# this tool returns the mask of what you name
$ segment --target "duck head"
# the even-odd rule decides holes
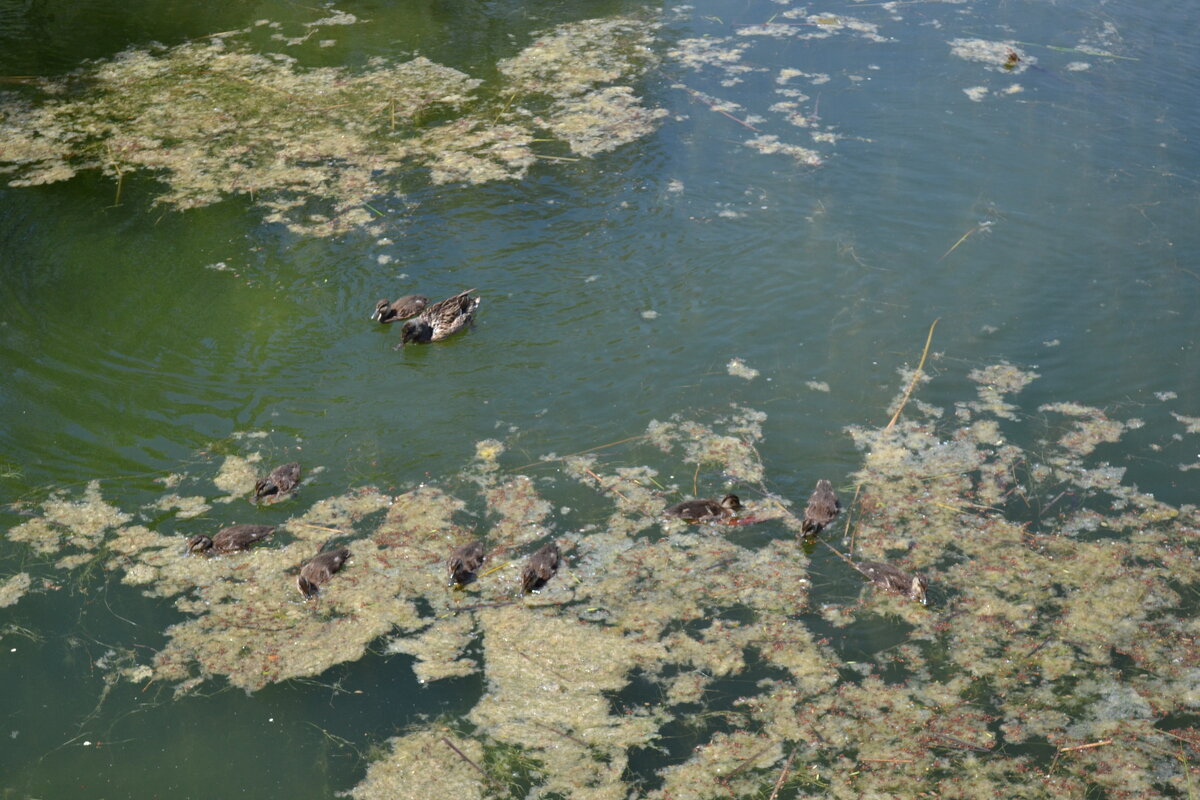
[[[370,318],[372,321],[376,321],[380,320],[390,307],[390,302],[386,299],[382,299],[377,302],[374,311]]]
[[[432,326],[423,320],[418,319],[405,322],[401,330],[401,346],[410,342],[423,343],[427,343],[432,340],[433,330]]]
[[[188,551],[192,553],[197,553],[206,551],[212,548],[213,542],[211,538],[206,535],[197,535],[188,539],[187,546]]]
[[[721,506],[731,511],[735,512],[741,510],[742,505],[738,496],[734,494],[727,494],[721,501]]]

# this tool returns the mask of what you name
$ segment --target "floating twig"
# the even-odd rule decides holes
[[[344,535],[349,535],[350,532],[335,528],[313,524],[314,523],[300,522],[296,522],[292,523],[287,523],[324,531]]]
[[[536,461],[510,469],[509,472],[516,471],[530,467],[561,461],[574,456],[582,455],[614,446],[636,440],[644,438],[646,434],[639,434],[605,444],[572,453],[556,458]]]
[[[530,720],[529,722],[534,725],[549,731],[578,744],[584,747],[590,747],[590,745],[574,736],[559,730],[553,727],[539,722],[535,720]]]
[[[939,263],[949,255],[968,238],[975,233],[981,230],[981,226],[977,225],[970,229],[936,261]]]
[[[1112,739],[1106,739],[1095,742],[1081,745],[1057,748],[1059,753],[1078,751],[1096,748],[1112,744]]]
[[[786,779],[798,749],[794,747],[785,763],[784,767],[776,781],[771,794],[767,800],[776,800],[780,790]]]
[[[441,741],[447,745],[451,749],[464,761],[484,776],[485,780],[491,781],[491,777],[488,773],[472,760],[468,757],[456,746],[445,737],[441,737]]]
[[[603,482],[602,479],[591,470],[585,468],[585,472],[594,479],[595,479],[600,486],[600,488],[610,490],[623,500],[628,503],[632,504],[632,502],[615,487],[606,487]]]
[[[701,93],[686,86],[680,84],[681,87],[695,98],[701,101],[712,110],[745,127],[753,132],[760,133],[759,129],[740,119],[725,110],[716,107],[716,105]]]
[[[889,422],[885,427],[883,431],[887,431],[893,428],[901,413],[908,401],[922,373],[923,366],[926,360],[935,327],[940,320],[940,317],[934,320],[929,329],[924,349],[919,363],[898,408]]]

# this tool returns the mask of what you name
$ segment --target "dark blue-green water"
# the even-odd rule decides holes
[[[1199,49],[1189,3],[836,3],[810,12],[849,15],[877,26],[878,41],[844,33],[822,39],[739,35],[791,7],[781,3],[704,0],[694,6],[532,3],[342,3],[364,22],[328,33],[338,44],[288,49],[305,66],[361,66],[370,57],[422,56],[482,76],[541,31],[570,20],[631,14],[665,22],[654,38],[660,60],[635,86],[646,105],[669,112],[654,133],[595,157],[539,161],[523,179],[470,186],[413,182],[378,203],[377,229],[318,239],[269,224],[243,196],[183,213],[154,203],[163,189],[151,174],[127,175],[116,206],[116,182],[92,172],[44,187],[0,187],[0,497],[7,503],[102,479],[106,500],[130,509],[154,497],[155,482],[239,431],[269,431],[267,455],[324,467],[303,490],[304,504],[369,483],[392,491],[459,470],[482,438],[507,438],[519,454],[571,453],[641,433],[651,419],[742,404],[768,413],[761,450],[772,489],[801,502],[821,476],[843,484],[861,460],[842,428],[882,423],[937,318],[923,400],[943,406],[973,393],[967,370],[1006,359],[1042,375],[1019,399],[1025,413],[1062,398],[1146,419],[1136,438],[1099,454],[1128,470],[1126,480],[1170,503],[1195,502],[1197,442],[1168,412],[1200,416],[1200,154]],[[179,613],[102,574],[67,576],[24,546],[0,540],[0,577],[29,571],[35,590],[0,613],[0,784],[6,797],[325,797],[360,781],[368,749],[422,716],[469,710],[482,686],[470,678],[418,688],[403,656],[371,655],[307,682],[271,686],[251,696],[218,689],[171,701],[169,686],[106,685],[96,661],[112,648],[153,653]],[[266,19],[300,23],[325,13],[285,3],[10,2],[0,4],[0,87],[32,98],[18,76],[57,76],[130,47],[181,42]],[[472,286],[484,297],[475,328],[443,345],[393,351],[400,331],[368,322],[374,300],[419,291],[436,299]],[[687,64],[669,52],[682,40],[706,36],[746,45],[744,76]],[[952,53],[952,38],[1016,41],[1037,62],[1012,73]],[[781,69],[828,77],[790,79],[813,126],[794,125],[778,110]],[[745,146],[761,134],[818,151],[820,167]],[[750,382],[726,372],[732,357],[761,372]],[[724,115],[693,93],[740,104]],[[23,519],[2,511],[4,528]]]

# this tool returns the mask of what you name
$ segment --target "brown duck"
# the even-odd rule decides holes
[[[531,556],[524,567],[521,576],[523,593],[527,593],[540,588],[556,574],[560,561],[560,551],[556,543],[550,541]]]
[[[802,534],[806,536],[815,536],[839,514],[841,506],[834,492],[830,481],[821,478],[809,499],[802,524]]]
[[[199,535],[191,537],[187,542],[188,551],[194,553],[205,552],[228,553],[247,549],[257,542],[272,534],[276,530],[275,526],[245,524],[241,524],[222,529],[215,536]]]
[[[256,481],[253,495],[249,501],[255,504],[272,504],[285,499],[295,488],[301,478],[301,467],[299,463],[294,462],[275,467],[269,475]]]
[[[425,308],[414,318],[404,323],[401,332],[401,341],[396,350],[410,342],[425,343],[441,340],[459,331],[472,321],[481,299],[470,295],[477,289],[470,289]]]
[[[428,297],[421,295],[409,295],[397,299],[393,302],[383,299],[378,301],[371,319],[385,324],[408,319],[417,316],[427,305],[429,301]]]
[[[728,519],[743,508],[737,495],[727,494],[720,502],[710,499],[694,499],[675,504],[667,508],[663,514],[680,518],[690,522],[718,521]]]
[[[447,562],[447,566],[453,586],[461,586],[471,582],[475,579],[475,573],[480,567],[484,560],[484,549],[482,543],[478,541],[472,541],[453,550]]]
[[[926,592],[928,584],[926,579],[920,575],[911,575],[895,567],[885,563],[864,561],[853,564],[854,568],[866,577],[875,585],[888,592],[903,595],[924,605],[927,603]]]
[[[335,573],[339,571],[350,556],[350,551],[346,548],[341,548],[321,553],[303,565],[297,578],[297,586],[302,595],[307,599],[315,597],[320,586],[328,582]]]

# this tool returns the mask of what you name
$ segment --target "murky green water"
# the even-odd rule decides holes
[[[1197,501],[1200,263],[1197,50],[1185,5],[990,3],[737,3],[352,5],[324,9],[278,4],[37,3],[0,8],[0,531],[0,678],[6,685],[0,786],[12,797],[454,795],[618,797],[815,796],[1195,796],[1200,792]],[[418,292],[439,299],[473,286],[483,299],[475,327],[445,343],[394,350],[400,328],[368,321],[376,299]],[[847,509],[822,537],[837,548],[928,576],[929,607],[873,591],[827,548],[794,539],[809,491],[829,477]],[[735,490],[762,523],[711,530],[661,522],[665,505]],[[238,522],[284,525],[260,551],[208,560],[184,556],[184,539]],[[316,604],[300,603],[294,569],[331,539],[356,553]],[[486,541],[496,570],[456,596],[444,590],[443,557],[470,536]],[[539,596],[512,603],[521,560],[550,537],[564,545],[565,567]],[[255,473],[297,459],[307,478],[294,499],[258,509],[245,501]],[[890,432],[887,427],[936,318],[925,376]]]

